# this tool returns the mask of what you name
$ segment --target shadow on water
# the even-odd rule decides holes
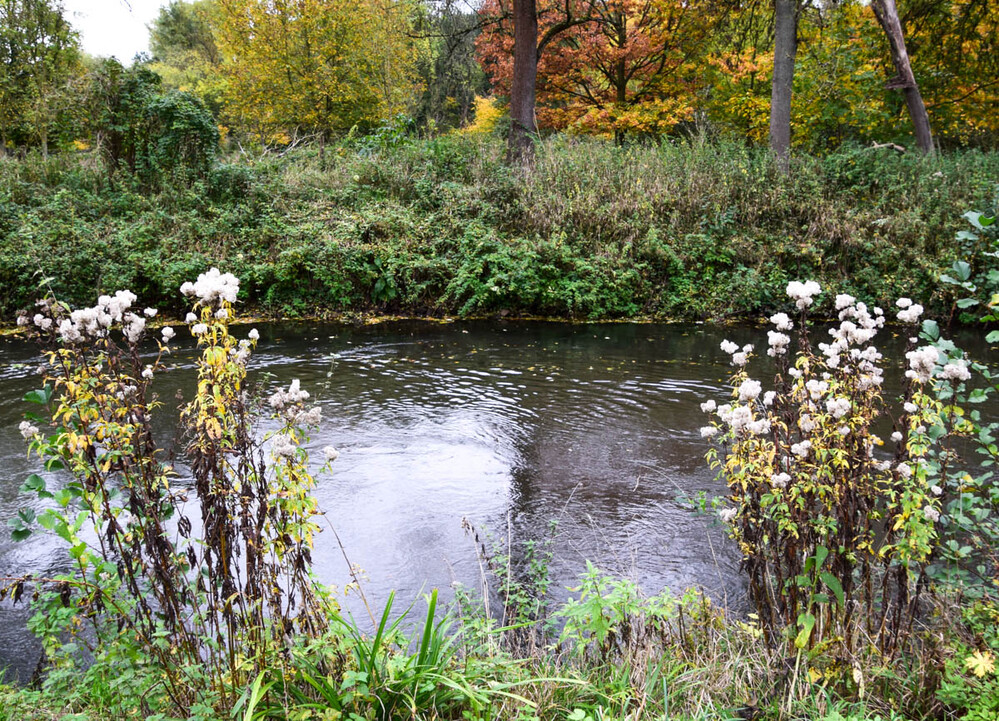
[[[379,608],[393,588],[401,599],[413,599],[435,587],[447,591],[456,582],[476,589],[480,583],[476,546],[461,528],[463,517],[517,555],[524,541],[546,539],[551,520],[558,520],[551,585],[556,600],[564,599],[590,560],[602,569],[632,578],[648,593],[697,586],[721,603],[741,608],[743,592],[736,553],[713,517],[698,514],[680,499],[724,492],[703,459],[708,447],[697,431],[706,420],[698,405],[707,398],[726,398],[727,358],[717,347],[724,336],[739,343],[760,342],[760,329],[699,326],[616,324],[575,325],[517,322],[465,322],[448,324],[402,321],[357,327],[285,324],[260,327],[262,338],[250,366],[251,379],[267,394],[297,377],[323,410],[323,423],[308,445],[317,460],[323,446],[334,445],[342,452],[332,474],[320,477],[315,494],[353,562],[365,571],[367,596]],[[16,489],[38,465],[27,457],[17,427],[26,408],[20,397],[36,386],[38,357],[28,345],[6,338],[0,346],[0,519],[10,518],[26,501]],[[0,574],[57,573],[66,556],[58,544],[40,535],[16,545],[5,531],[0,536]],[[34,668],[38,648],[25,630],[26,609],[0,605],[0,665],[9,666],[10,677],[24,679]],[[172,371],[158,375],[154,388],[169,409],[193,392],[193,344],[181,342],[169,359]],[[344,586],[351,577],[333,533],[326,531],[317,540],[315,571],[323,582]],[[161,412],[156,430],[162,447],[175,444],[177,415]],[[364,616],[359,599],[350,594],[343,603],[359,620]],[[765,362],[756,360],[753,375],[766,378]]]

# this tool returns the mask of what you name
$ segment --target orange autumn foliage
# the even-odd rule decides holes
[[[719,17],[708,0],[571,0],[574,17],[586,20],[561,31],[543,51],[539,61],[537,90],[539,123],[546,127],[621,136],[626,133],[662,134],[692,117],[701,80],[698,64],[709,46],[710,33]],[[513,37],[509,11],[510,0],[486,0],[480,13],[489,21],[477,41],[478,56],[499,94],[509,94],[513,60]],[[538,0],[540,38],[566,19],[565,0]]]

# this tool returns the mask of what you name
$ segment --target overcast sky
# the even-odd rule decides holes
[[[158,14],[160,6],[167,4],[166,0],[92,0],[62,0],[72,26],[80,32],[83,48],[87,53],[97,56],[114,56],[124,63],[129,63],[137,52],[149,51],[149,39],[147,26]]]

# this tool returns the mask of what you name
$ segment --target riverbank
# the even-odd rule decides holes
[[[533,173],[508,168],[503,162],[501,141],[448,135],[437,139],[367,139],[328,149],[323,160],[311,148],[253,160],[230,157],[199,182],[176,184],[148,197],[118,178],[112,188],[91,155],[0,161],[0,314],[7,318],[33,301],[42,282],[71,303],[89,303],[101,291],[125,286],[177,317],[183,315],[175,291],[182,281],[215,264],[243,278],[247,310],[268,317],[367,314],[441,316],[513,315],[580,319],[643,318],[687,320],[757,317],[784,306],[788,280],[808,277],[884,306],[900,295],[922,298],[935,316],[948,316],[954,299],[935,280],[957,258],[973,259],[984,249],[955,243],[965,210],[988,206],[999,174],[999,153],[949,152],[928,159],[859,147],[822,158],[800,156],[788,178],[775,173],[764,150],[734,144],[697,142],[621,148],[599,141],[554,137],[541,144]]]

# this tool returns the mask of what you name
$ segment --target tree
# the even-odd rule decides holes
[[[799,0],[774,0],[775,17],[773,75],[771,94],[769,143],[772,151],[782,172],[788,173],[790,159],[792,95],[795,63],[798,44],[798,23],[800,7]]]
[[[44,157],[48,155],[50,130],[68,82],[80,68],[80,55],[77,35],[65,18],[60,0],[0,0],[0,141],[4,145],[17,137],[37,139]]]
[[[591,21],[565,31],[557,42],[557,50],[544,59],[539,78],[546,120],[556,127],[572,127],[598,132],[613,133],[619,144],[628,132],[663,134],[693,115],[701,74],[692,61],[703,57],[709,37],[718,17],[712,5],[701,0],[600,0],[594,4]]]
[[[912,70],[905,43],[904,34],[897,10],[895,0],[871,0],[871,6],[888,40],[893,64],[897,74],[889,82],[889,87],[902,90],[915,133],[917,144],[922,152],[928,154],[933,152],[934,148],[928,114]]]
[[[280,134],[313,133],[322,141],[335,134],[348,132],[354,126],[365,128],[404,110],[413,95],[412,72],[415,48],[408,34],[408,3],[390,0],[218,0],[219,16],[216,36],[227,81],[225,101],[226,114],[241,126],[258,134],[263,140],[276,139]]]
[[[423,92],[415,112],[415,119],[422,125],[432,125],[438,128],[452,128],[464,126],[471,122],[476,102],[476,97],[488,91],[488,84],[475,54],[475,40],[480,30],[479,15],[459,0],[445,0],[424,7],[416,33],[423,42],[417,65]]]
[[[154,58],[149,64],[150,69],[162,77],[165,86],[183,91],[195,93],[218,115],[224,93],[224,83],[220,67],[221,59],[212,29],[217,22],[218,9],[215,0],[196,0],[192,2],[172,0],[169,5],[162,7],[158,16],[150,25],[150,49]]]
[[[511,124],[508,142],[508,158],[530,161],[533,149],[533,136],[538,132],[535,112],[539,62],[546,48],[566,31],[589,22],[593,19],[596,0],[541,0],[540,6],[537,0],[487,0],[480,10],[486,29],[477,44],[494,84],[508,88]],[[492,44],[494,49],[485,51]]]

